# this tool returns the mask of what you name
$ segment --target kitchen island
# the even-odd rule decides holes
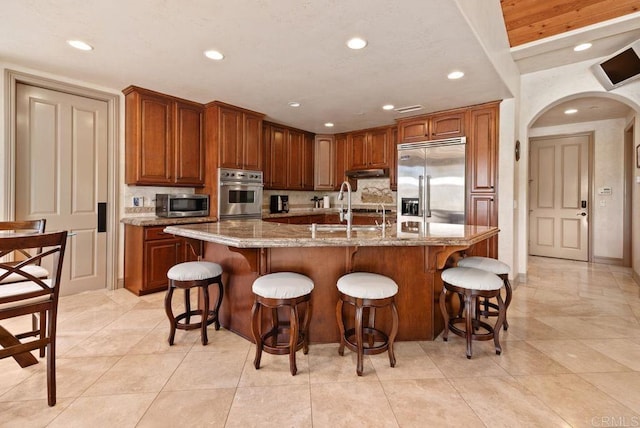
[[[427,224],[414,231],[398,232],[395,227],[384,230],[370,227],[354,227],[349,237],[344,230],[329,229],[320,224],[314,230],[308,225],[280,224],[254,220],[242,220],[198,224],[169,226],[163,231],[203,244],[203,259],[219,263],[224,269],[224,296],[220,316],[221,325],[251,341],[250,314],[253,302],[252,283],[259,275],[282,271],[293,271],[309,276],[316,284],[311,298],[313,307],[309,333],[311,342],[318,343],[339,342],[339,334],[335,311],[338,294],[336,283],[339,277],[347,273],[357,271],[372,272],[388,276],[398,284],[399,290],[396,299],[399,315],[399,328],[397,340],[433,340],[443,328],[443,321],[437,303],[442,286],[440,272],[446,265],[451,256],[498,234],[498,228],[494,227],[442,224]],[[383,326],[389,322],[387,313],[376,314],[376,322]]]

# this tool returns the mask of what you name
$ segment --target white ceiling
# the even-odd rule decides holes
[[[0,0],[0,61],[47,72],[118,90],[132,84],[203,103],[218,100],[267,114],[267,119],[317,133],[333,133],[389,124],[403,115],[382,110],[381,105],[390,103],[398,107],[421,104],[425,110],[404,114],[408,116],[512,97],[455,0],[405,0],[398,2],[383,0],[188,0],[62,0],[53,2],[33,0]],[[557,65],[567,60],[567,54],[558,54],[558,37],[547,43],[537,43],[512,52],[522,73]],[[640,36],[640,24],[626,20],[606,37],[632,32],[611,42],[600,56],[617,50]],[[359,52],[348,49],[344,43],[353,36],[365,37],[370,44]],[[65,44],[68,39],[81,39],[95,47],[91,52],[76,51]],[[224,61],[216,62],[204,57],[203,50],[216,49],[226,54]],[[489,14],[501,14],[499,0],[484,0]],[[453,70],[465,71],[465,78],[455,81],[447,80],[446,74]],[[287,103],[298,100],[302,106],[293,110]],[[328,121],[336,123],[331,131],[322,125]]]
[[[602,120],[614,119],[627,117],[630,112],[630,107],[618,101],[601,97],[584,97],[561,103],[549,109],[534,122],[532,128],[562,125],[568,123],[588,122]],[[579,112],[569,115],[563,113],[568,109],[575,109]]]

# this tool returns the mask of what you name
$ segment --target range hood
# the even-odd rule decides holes
[[[378,169],[371,168],[373,169],[368,169],[350,170],[346,171],[345,175],[349,178],[361,179],[364,178],[370,178],[389,177],[389,170],[386,168],[376,168]]]

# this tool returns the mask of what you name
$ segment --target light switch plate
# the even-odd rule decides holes
[[[136,196],[132,197],[132,206],[135,207],[143,207],[144,205],[144,197],[140,196]]]

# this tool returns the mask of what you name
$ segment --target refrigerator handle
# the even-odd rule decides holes
[[[423,211],[424,205],[423,206],[424,199],[423,201],[424,189],[424,176],[420,175],[418,178],[418,216],[422,217],[423,215]]]
[[[426,198],[425,215],[427,218],[431,217],[430,202],[430,192],[431,188],[430,184],[431,176],[427,174],[426,179]]]

